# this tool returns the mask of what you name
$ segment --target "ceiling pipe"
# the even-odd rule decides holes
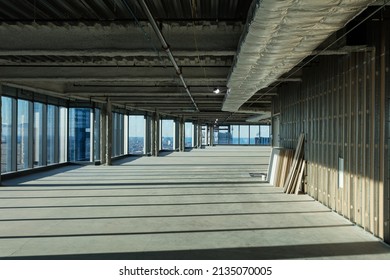
[[[161,43],[163,50],[165,50],[174,67],[176,71],[176,73],[179,77],[183,85],[183,86],[191,100],[197,112],[198,111],[199,113],[199,109],[193,98],[189,89],[185,81],[180,68],[179,67],[172,53],[168,44],[163,35],[158,27],[156,22],[149,9],[145,1],[143,0],[138,1],[141,5],[152,27]],[[124,0],[124,4],[125,2],[127,7],[127,4]]]

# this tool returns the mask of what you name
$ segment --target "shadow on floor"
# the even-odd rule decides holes
[[[19,177],[8,179],[7,178],[3,179],[2,180],[1,185],[5,186],[10,185],[16,185],[21,184],[25,182],[42,179],[43,178],[56,175],[61,174],[78,169],[83,167],[85,165],[82,165],[73,163],[66,166],[60,167],[54,167],[53,169],[49,170],[40,171],[39,169],[34,170],[32,168],[33,174],[24,175],[20,175]]]
[[[51,183],[40,182],[37,184],[29,184],[23,182],[35,180],[33,179],[23,179],[19,180],[5,181],[2,186],[13,187],[11,186],[34,187],[48,187],[53,188],[53,187],[57,188],[64,187],[92,187],[96,186],[96,187],[100,186],[104,187],[113,186],[167,186],[184,185],[182,186],[189,185],[209,185],[207,186],[219,184],[226,185],[249,184],[258,185],[261,187],[259,182],[251,180],[243,181],[245,180],[239,181],[216,181],[200,182],[196,181],[190,182],[143,182],[127,183],[129,182],[121,183],[99,183],[87,181],[91,183],[84,183],[85,181],[78,183],[71,184],[63,183],[57,183],[49,184]],[[268,187],[270,185],[265,185]],[[237,188],[237,186],[234,187]]]
[[[122,252],[81,254],[61,255],[30,256],[18,257],[6,257],[1,259],[46,260],[160,260],[164,259],[171,260],[249,260],[264,259],[271,260],[290,259],[319,258],[336,257],[344,259],[348,259],[352,256],[379,254],[388,254],[390,250],[388,247],[380,242],[355,242],[351,243],[339,243],[317,244],[292,245],[286,246],[253,247],[206,249],[184,250],[144,252]]]

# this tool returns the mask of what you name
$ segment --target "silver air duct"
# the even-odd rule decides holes
[[[236,112],[240,107],[244,103],[259,90],[268,86],[310,54],[330,35],[341,28],[374,0],[254,0],[248,14],[248,19],[239,44],[238,53],[228,79],[229,94],[226,95],[222,110]]]

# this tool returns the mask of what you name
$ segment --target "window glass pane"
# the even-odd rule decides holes
[[[117,156],[121,155],[122,148],[121,146],[122,142],[121,141],[122,137],[121,120],[121,114],[117,113],[113,113],[113,128],[112,147],[112,152],[113,156]]]
[[[2,103],[2,124],[1,147],[1,172],[8,172],[12,171],[12,115],[13,99],[8,97],[1,97]]]
[[[202,126],[202,145],[207,145],[208,139],[207,126]]]
[[[47,105],[47,164],[51,164],[55,163],[55,122],[56,106],[52,105]]]
[[[249,144],[249,126],[247,125],[240,125],[240,144]]]
[[[95,161],[100,160],[100,109],[96,108],[95,111],[95,116],[94,122],[95,120],[94,127],[94,157]]]
[[[144,154],[145,128],[145,120],[144,116],[140,116],[130,115],[129,118],[129,153],[132,154]]]
[[[261,125],[260,130],[260,144],[265,145],[270,145],[270,126],[268,125]]]
[[[227,126],[222,126],[218,127],[218,144],[230,144],[232,142],[231,139],[231,134],[229,132],[229,127]]]
[[[64,107],[60,107],[59,112],[59,162],[67,162],[67,121],[68,123],[67,114],[68,110]]]
[[[162,120],[161,125],[161,146],[162,150],[174,150],[174,121],[172,120]]]
[[[69,111],[69,157],[70,161],[90,161],[90,108],[70,108]]]
[[[112,124],[113,124],[112,147],[112,155],[115,156],[119,156],[123,154],[124,148],[124,142],[123,140],[124,136],[124,132],[123,128],[124,122],[123,114],[115,113],[113,113]]]
[[[193,147],[193,124],[190,122],[186,122],[185,125],[185,147]]]
[[[18,100],[17,128],[17,170],[21,170],[29,168],[29,147],[28,143],[29,137],[29,101],[23,100]]]
[[[43,150],[42,152],[43,146],[43,119],[44,105],[41,103],[36,103],[38,102],[34,103],[34,135],[33,139],[34,153],[34,166],[41,166],[44,164],[43,159]]]
[[[259,125],[251,125],[250,128],[250,144],[260,144],[259,137],[260,137],[259,134],[260,134],[259,129]]]
[[[123,114],[119,114],[119,120],[118,118],[119,124],[118,122],[119,127],[119,131],[118,135],[119,139],[118,144],[119,142],[119,154],[122,155],[124,154],[124,116]]]
[[[239,144],[239,126],[237,125],[232,125],[231,128],[232,140],[232,144]]]
[[[117,135],[117,113],[112,113],[112,146],[112,155],[114,158],[117,154],[117,147],[116,143]]]
[[[219,137],[219,132],[218,127],[214,127],[214,136],[213,134],[214,140],[213,140],[215,145],[216,144],[219,142],[219,138],[218,135]]]

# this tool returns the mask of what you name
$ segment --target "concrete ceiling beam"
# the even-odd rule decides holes
[[[11,23],[3,22],[0,25],[0,41],[2,42],[0,50],[8,51],[12,50],[41,51],[77,51],[84,50],[84,52],[103,50],[127,50],[127,52],[151,49],[155,48],[161,51],[160,44],[152,29],[148,23],[140,23],[141,27],[131,22],[119,23],[121,22],[113,22],[108,24],[104,24],[97,22],[90,22],[86,24],[81,22],[73,24],[61,23],[27,23],[15,22]],[[175,42],[171,46],[172,52],[179,50],[192,50],[206,51],[221,50],[221,46],[225,50],[234,51],[237,47],[242,30],[242,23],[211,24],[206,27],[186,23],[185,25],[174,22],[162,23],[162,31],[168,42]]]
[[[71,81],[75,82],[96,81],[125,82],[139,82],[143,84],[145,81],[154,82],[161,82],[163,81],[170,82],[178,80],[173,68],[141,67],[115,67],[111,66],[103,67],[92,67],[88,66],[82,67],[67,67],[55,66],[51,67],[33,66],[16,66],[14,67],[0,66],[0,80],[13,81],[11,80],[24,81],[58,81],[67,82]],[[184,74],[188,73],[188,81],[194,78],[208,80],[216,78],[226,78],[230,67],[187,67],[182,70]]]
[[[0,49],[0,56],[65,56],[70,57],[74,56],[93,57],[97,56],[110,57],[157,57],[160,55],[165,57],[165,52],[156,52],[149,49],[141,49],[137,50],[127,49],[87,49],[89,50],[81,49],[65,49],[61,50],[59,49],[55,50],[49,49]],[[228,50],[224,49],[218,50],[201,50],[197,51],[195,48],[192,50],[173,50],[175,57],[192,57],[217,56],[221,57],[228,56],[233,56],[237,53],[235,49]]]

